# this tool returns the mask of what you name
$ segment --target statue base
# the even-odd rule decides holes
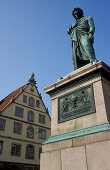
[[[110,67],[102,62],[97,62],[95,65],[89,64],[69,74],[59,81],[49,86],[44,89],[46,93],[50,95],[52,100],[52,109],[51,132],[51,136],[44,143],[42,147],[41,161],[40,162],[41,170],[88,170],[100,170],[109,169],[110,165],[109,156],[110,158],[110,123],[109,125],[110,119]]]

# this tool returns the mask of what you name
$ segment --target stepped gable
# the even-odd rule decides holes
[[[34,73],[32,73],[30,79],[28,81],[28,83],[27,83],[14,91],[11,93],[6,97],[0,101],[0,112],[4,110],[9,104],[11,104],[14,99],[16,99],[16,98],[20,93],[21,95],[21,93],[30,83],[31,86],[35,86],[41,100],[45,108],[46,112],[49,116],[50,120],[51,119],[49,114],[48,107],[47,109],[44,103],[42,97],[40,92],[39,94],[39,92],[36,85],[37,84],[35,78],[33,77],[35,77]]]

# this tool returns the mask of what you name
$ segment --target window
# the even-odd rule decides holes
[[[23,109],[18,107],[16,107],[15,114],[15,115],[19,117],[23,117]]]
[[[34,107],[34,99],[31,97],[29,97],[29,106]]]
[[[5,128],[5,120],[1,119],[0,120],[0,130],[4,130]]]
[[[40,103],[39,100],[36,100],[36,107],[40,107]]]
[[[3,141],[0,141],[0,155],[2,153],[3,143]]]
[[[34,159],[34,146],[29,144],[28,146],[27,144],[26,151],[26,158],[30,159]]]
[[[23,95],[23,102],[26,103],[27,103],[27,96],[25,95]]]
[[[21,145],[19,144],[12,144],[11,153],[11,155],[18,156],[22,155],[21,154]]]
[[[34,120],[34,113],[31,111],[29,111],[28,114],[28,121],[29,121],[33,122]]]
[[[14,123],[14,132],[17,133],[21,134],[22,128],[22,124],[18,123]]]
[[[31,87],[30,92],[34,93],[34,88],[33,90]]]
[[[46,117],[40,114],[39,115],[39,123],[41,123],[45,124]]]
[[[40,129],[39,130],[39,138],[41,139],[45,139],[46,137],[46,130]]]
[[[29,138],[33,138],[34,136],[34,129],[32,127],[28,127],[27,130],[27,137]]]
[[[42,148],[39,148],[39,158],[40,160],[40,155],[42,152]]]

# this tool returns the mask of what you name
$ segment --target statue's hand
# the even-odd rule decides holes
[[[70,31],[68,27],[67,32],[67,34],[70,34]]]
[[[89,33],[89,34],[88,38],[91,39],[93,39],[94,38],[92,33]]]
[[[67,31],[68,34],[71,34],[72,26],[73,25],[70,25]]]
[[[88,37],[91,43],[93,44],[94,42],[94,37],[92,33],[91,34],[90,32]]]

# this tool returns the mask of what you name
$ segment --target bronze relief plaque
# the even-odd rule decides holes
[[[76,118],[89,114],[94,113],[95,111],[95,105],[94,98],[93,87],[91,83],[90,85],[83,87],[72,92],[64,95],[58,98],[58,123],[59,123]]]

